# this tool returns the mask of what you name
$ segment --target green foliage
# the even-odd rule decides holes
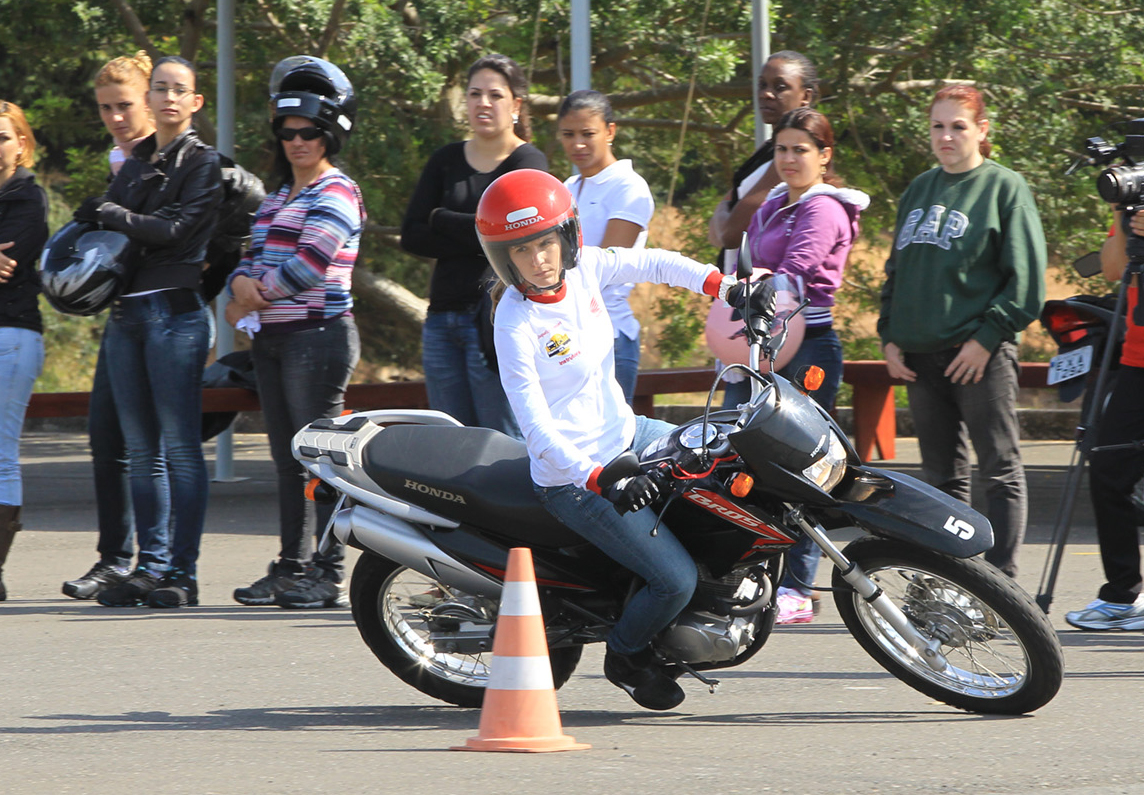
[[[1093,170],[1063,176],[1087,136],[1123,137],[1113,124],[1144,114],[1138,95],[1144,80],[1144,12],[1136,0],[1111,0],[1090,8],[1069,0],[939,3],[928,0],[838,0],[829,4],[776,0],[771,3],[772,50],[795,49],[810,55],[824,80],[821,107],[835,126],[837,169],[849,183],[870,193],[873,203],[862,219],[865,240],[881,240],[892,228],[898,198],[911,179],[933,165],[925,127],[929,98],[941,81],[973,81],[987,93],[996,158],[1027,177],[1038,201],[1054,261],[1065,262],[1099,245],[1110,216],[1095,194]],[[518,60],[532,76],[535,139],[560,177],[570,171],[552,131],[554,104],[569,88],[569,3],[552,0],[409,0],[394,4],[371,0],[264,0],[237,4],[237,160],[257,173],[268,173],[272,151],[266,109],[268,73],[278,59],[302,51],[326,56],[346,69],[361,97],[357,129],[341,160],[363,188],[372,226],[358,263],[425,294],[430,267],[393,247],[392,229],[400,224],[408,196],[428,155],[437,147],[466,136],[461,96],[466,68],[478,55],[499,50]],[[702,6],[680,0],[612,0],[592,4],[593,86],[611,95],[621,121],[616,153],[633,160],[663,206],[672,185],[684,251],[702,260],[715,257],[704,239],[710,209],[728,186],[731,171],[754,150],[750,94],[750,2],[742,0],[709,4],[706,30],[699,30]],[[139,49],[118,5],[88,0],[0,0],[0,92],[27,109],[43,148],[37,170],[71,203],[98,190],[108,142],[92,101],[91,81],[101,62]],[[191,50],[207,100],[200,127],[213,127],[216,81],[214,4],[184,0],[134,0],[130,5],[155,54]],[[880,272],[851,272],[840,298],[847,318],[875,308]],[[696,320],[681,315],[662,341],[679,357]],[[850,357],[871,346],[860,325],[842,327]],[[679,125],[685,114],[685,89],[694,71],[697,83],[681,148]],[[407,358],[409,346],[394,346],[393,356]],[[663,312],[686,313],[677,301]]]

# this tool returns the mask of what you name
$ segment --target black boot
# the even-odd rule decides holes
[[[2,580],[2,572],[15,534],[21,527],[19,519],[22,506],[0,505],[0,601],[7,600],[7,592]]]
[[[604,673],[608,680],[628,693],[637,704],[650,710],[667,710],[675,708],[685,699],[685,693],[678,683],[664,672],[661,666],[656,663],[650,646],[633,655],[623,655],[608,647],[604,663]]]

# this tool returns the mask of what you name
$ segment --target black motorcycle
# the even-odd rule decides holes
[[[695,559],[701,576],[691,604],[654,640],[654,649],[673,673],[692,675],[714,689],[708,671],[741,665],[765,646],[776,620],[776,587],[785,572],[785,554],[802,536],[810,536],[834,566],[831,589],[846,628],[875,660],[899,679],[932,698],[975,713],[1030,713],[1054,698],[1062,679],[1063,657],[1054,629],[1026,592],[979,556],[994,543],[990,522],[970,507],[909,476],[864,465],[839,427],[808,395],[814,372],[794,383],[766,370],[785,333],[771,334],[757,318],[747,318],[752,364],[742,367],[754,381],[751,401],[730,412],[709,410],[641,450],[628,453],[606,466],[601,484],[643,471],[657,482],[662,496],[653,507]],[[440,411],[371,411],[312,423],[294,437],[295,456],[321,481],[316,498],[339,501],[327,532],[362,551],[350,582],[353,617],[366,643],[385,666],[421,692],[459,706],[480,706],[488,677],[493,633],[509,548],[523,545],[532,549],[556,688],[570,679],[585,644],[603,641],[638,583],[635,577],[554,519],[534,497],[525,445],[495,431],[464,427]],[[860,536],[841,549],[832,538]]]

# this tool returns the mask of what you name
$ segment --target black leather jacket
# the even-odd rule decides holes
[[[153,134],[138,144],[110,185],[96,214],[105,228],[125,233],[138,247],[133,256],[133,274],[123,292],[128,293],[167,288],[199,288],[207,246],[212,236],[222,192],[219,156],[214,149],[201,142],[192,128],[173,140],[152,163],[157,138]]]
[[[23,167],[18,167],[12,177],[0,187],[0,243],[12,242],[16,244],[2,253],[16,261],[17,265],[11,277],[0,285],[0,326],[25,328],[39,332],[43,330],[37,299],[39,284],[36,268],[37,262],[48,235],[47,215],[48,203],[44,190],[36,184],[34,176]]]

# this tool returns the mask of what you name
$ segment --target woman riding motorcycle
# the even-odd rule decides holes
[[[696,565],[674,535],[662,524],[654,537],[655,512],[642,510],[659,496],[654,482],[644,475],[601,484],[602,467],[628,449],[638,450],[671,429],[669,424],[633,414],[615,377],[614,332],[600,291],[607,285],[649,281],[683,287],[744,307],[749,296],[753,312],[773,318],[774,292],[768,283],[748,292],[731,277],[677,253],[651,249],[604,249],[582,246],[578,210],[566,186],[547,173],[525,169],[501,176],[486,190],[476,212],[476,225],[483,249],[501,283],[493,326],[501,380],[526,441],[535,493],[550,513],[646,582],[628,602],[607,641],[604,675],[645,708],[664,710],[676,707],[685,697],[681,687],[657,663],[651,641],[689,602],[697,579]]]

